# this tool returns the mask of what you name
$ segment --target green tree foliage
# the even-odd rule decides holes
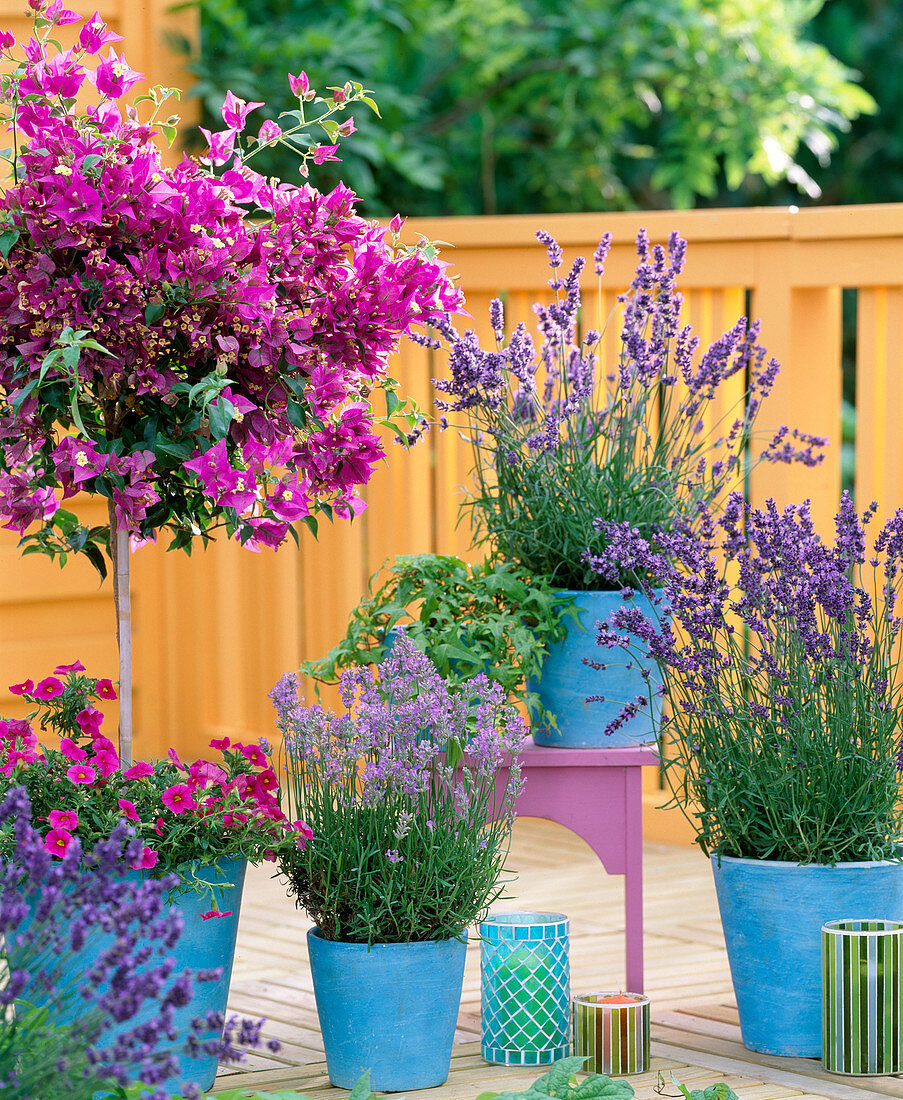
[[[284,73],[305,69],[313,84],[357,79],[372,89],[384,115],[382,121],[356,113],[360,133],[343,148],[344,164],[331,166],[364,199],[369,213],[454,214],[691,205],[725,186],[736,190],[751,176],[769,183],[785,180],[813,196],[817,189],[799,154],[825,159],[850,121],[875,106],[848,69],[804,33],[823,5],[821,0],[595,0],[336,0],[194,0],[202,14],[202,46],[193,66],[206,113],[215,121],[227,87],[243,98],[292,107]],[[296,159],[277,148],[259,169],[295,181]]]
[[[903,4],[890,0],[827,0],[814,17],[808,29],[808,35],[862,75],[861,84],[877,103],[877,113],[857,119],[839,135],[837,148],[829,163],[820,162],[810,151],[803,154],[802,162],[817,177],[821,191],[819,201],[829,204],[903,202],[903,74],[901,44],[903,40]],[[785,186],[767,188],[758,183],[745,189],[745,201],[760,203],[783,203],[796,201]]]

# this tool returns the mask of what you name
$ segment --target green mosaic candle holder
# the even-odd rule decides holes
[[[490,915],[480,926],[481,944],[481,1054],[486,1061],[497,1064],[531,1066],[549,1064],[569,1054],[570,987],[568,917],[555,913],[514,913]]]
[[[877,919],[843,919],[828,922],[822,926],[822,1006],[823,1036],[822,1059],[824,1068],[832,1073],[867,1076],[903,1073],[903,923]]]

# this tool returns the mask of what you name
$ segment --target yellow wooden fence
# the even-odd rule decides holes
[[[763,419],[765,428],[787,423],[832,439],[826,464],[814,471],[761,466],[752,479],[755,499],[775,496],[781,503],[810,496],[819,525],[828,532],[840,485],[841,353],[841,289],[857,292],[856,407],[856,494],[861,505],[878,498],[884,511],[903,503],[903,444],[899,427],[903,408],[903,205],[795,210],[782,209],[425,220],[409,224],[409,230],[456,246],[448,254],[466,292],[472,325],[488,340],[487,307],[493,295],[505,294],[509,323],[531,319],[530,304],[545,294],[545,253],[532,237],[537,227],[549,229],[565,248],[566,259],[591,253],[603,230],[614,234],[601,304],[591,275],[586,278],[586,308],[609,314],[634,268],[633,240],[640,225],[661,242],[675,227],[691,242],[685,276],[686,316],[705,344],[729,327],[751,296],[751,314],[763,320],[763,342],[784,367]],[[458,499],[468,473],[469,452],[453,432],[433,431],[412,454],[394,448],[366,491],[370,509],[355,523],[322,529],[319,543],[305,533],[300,553],[290,543],[278,554],[251,554],[235,545],[219,544],[190,558],[154,546],[136,553],[133,564],[136,748],[139,755],[162,754],[171,744],[187,755],[200,752],[215,734],[251,738],[271,733],[272,719],[266,693],[282,672],[324,652],[336,641],[371,572],[397,553],[432,551],[471,554],[468,529],[456,526]],[[45,675],[55,665],[79,657],[97,676],[117,675],[111,594],[84,561],[71,561],[63,572],[40,556],[20,557],[13,534],[0,531],[0,685]],[[188,87],[183,61],[172,49],[173,36],[196,38],[195,13],[172,10],[171,0],[96,0],[100,15],[125,40],[118,48],[149,83]],[[444,373],[442,361],[413,346],[404,347],[392,367],[404,390],[428,410],[432,400],[431,377]],[[12,29],[20,41],[26,33],[25,0],[0,0],[0,29]],[[647,813],[647,833],[666,839],[689,835],[672,814]],[[0,713],[22,714],[21,704],[0,689]],[[85,518],[102,523],[106,510],[89,500],[80,507]],[[606,337],[606,356],[617,356],[617,323]],[[652,773],[646,794],[650,808],[662,800]],[[192,116],[189,100],[174,110]]]
[[[605,229],[615,238],[606,267],[604,313],[634,271],[634,236],[642,225],[660,242],[675,228],[690,241],[685,276],[686,316],[705,344],[733,324],[750,292],[753,316],[762,318],[764,344],[784,366],[763,418],[767,428],[787,423],[831,438],[828,459],[817,471],[760,466],[752,478],[755,499],[775,496],[780,503],[811,496],[819,525],[828,533],[840,489],[841,360],[841,289],[858,290],[856,495],[862,505],[876,497],[885,511],[903,504],[903,459],[900,424],[903,407],[903,205],[802,210],[784,209],[439,219],[408,223],[411,231],[454,244],[447,253],[466,293],[471,319],[461,320],[488,338],[486,314],[490,297],[505,292],[510,323],[530,319],[530,304],[547,293],[545,252],[532,238],[536,227],[546,228],[562,242],[567,263],[576,253],[589,256]],[[367,488],[368,510],[352,524],[322,525],[318,543],[305,532],[300,552],[290,543],[276,555],[222,543],[188,557],[152,546],[133,556],[137,755],[163,754],[171,744],[190,757],[223,732],[252,739],[272,732],[272,714],[266,693],[284,671],[325,652],[337,639],[372,570],[399,552],[469,552],[469,531],[456,525],[457,506],[468,472],[468,450],[452,431],[433,430],[411,454],[389,445],[389,457]],[[0,685],[45,675],[56,664],[80,657],[93,674],[116,677],[111,592],[81,560],[61,571],[41,556],[19,557],[14,536],[4,532],[0,541]],[[393,364],[393,373],[425,409],[432,403],[430,378],[444,372],[444,364],[419,347],[405,345]],[[680,831],[673,815],[647,815],[650,834],[673,839]],[[4,713],[22,713],[12,696],[0,699]],[[586,277],[588,309],[595,305],[595,277]],[[607,338],[609,355],[617,350],[617,324]],[[661,801],[649,776],[649,803]]]

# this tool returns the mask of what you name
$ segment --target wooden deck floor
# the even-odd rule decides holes
[[[646,991],[652,1001],[652,1072],[629,1079],[641,1100],[678,1095],[670,1074],[695,1089],[726,1080],[742,1100],[865,1100],[870,1097],[903,1097],[903,1078],[848,1078],[826,1074],[816,1060],[771,1058],[749,1052],[742,1046],[711,876],[707,862],[698,850],[647,844],[644,863]],[[297,1090],[319,1100],[348,1095],[328,1085],[304,938],[310,921],[291,906],[279,881],[269,878],[269,868],[250,871],[242,910],[230,1001],[232,1011],[268,1018],[265,1033],[284,1044],[277,1055],[252,1053],[244,1065],[220,1072],[217,1087]],[[517,822],[508,867],[518,875],[500,908],[566,912],[571,920],[571,986],[574,993],[624,987],[622,877],[607,876],[586,844],[558,824],[526,818]],[[475,943],[468,948],[462,1005],[450,1078],[443,1087],[409,1095],[437,1100],[473,1100],[481,1091],[523,1088],[543,1070],[489,1066],[479,1057],[479,946]]]

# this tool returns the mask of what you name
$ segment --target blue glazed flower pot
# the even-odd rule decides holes
[[[903,863],[886,861],[845,863],[834,866],[797,864],[789,862],[733,858],[712,856],[712,864],[744,1046],[754,1051],[783,1056],[822,1057],[821,977],[821,925],[831,920],[867,913],[881,919],[903,920]]]
[[[246,869],[246,860],[219,860],[217,866],[196,866],[194,872],[198,880],[212,885],[227,883],[232,885],[215,887],[215,900],[221,912],[231,912],[231,916],[202,920],[201,914],[211,910],[211,894],[188,891],[174,898],[170,908],[181,911],[184,927],[179,939],[167,956],[175,959],[173,978],[187,969],[193,971],[222,968],[219,980],[194,983],[192,1001],[174,1011],[174,1024],[180,1033],[178,1044],[189,1034],[191,1021],[210,1012],[225,1016],[233,963],[242,893]],[[179,1077],[166,1080],[161,1087],[176,1093],[181,1084],[192,1083],[204,1091],[212,1087],[218,1068],[217,1057],[207,1054],[196,1058],[179,1054]],[[58,986],[78,985],[80,977],[113,942],[113,936],[99,933],[89,937],[77,958],[72,958],[69,966],[61,970]],[[104,1045],[110,1045],[118,1035],[157,1015],[155,1001],[120,1027],[113,1027],[104,1035]],[[47,1003],[40,991],[26,987],[21,998],[40,1007]],[[65,1023],[78,1009],[77,1005],[54,1022]],[[206,1037],[212,1039],[220,1037],[217,1029],[211,1029]],[[127,878],[139,880],[141,872],[130,872]],[[16,966],[16,954],[14,948],[10,952],[11,960]],[[160,962],[155,957],[151,965]]]
[[[329,1080],[334,1085],[349,1090],[366,1070],[370,1070],[373,1091],[405,1091],[439,1086],[448,1078],[452,1046],[462,991],[466,941],[455,939],[437,941],[371,945],[326,940],[315,927],[308,932],[308,946],[316,1002],[323,1037]]]
[[[649,690],[640,666],[620,650],[606,650],[596,644],[596,625],[625,603],[620,591],[586,591],[564,590],[563,595],[572,596],[579,613],[579,623],[568,619],[568,632],[563,640],[550,646],[538,680],[531,680],[530,689],[538,692],[542,705],[556,716],[558,729],[534,724],[533,739],[537,745],[568,748],[626,747],[653,742],[655,738],[654,722],[661,714],[661,696],[654,695],[652,713],[648,704],[618,730],[607,736],[604,731],[625,705],[639,696],[648,697]],[[641,593],[636,593],[629,602],[655,622],[651,601]],[[584,659],[605,663],[605,669],[595,669],[585,664]],[[587,697],[602,695],[606,701],[587,703]]]

